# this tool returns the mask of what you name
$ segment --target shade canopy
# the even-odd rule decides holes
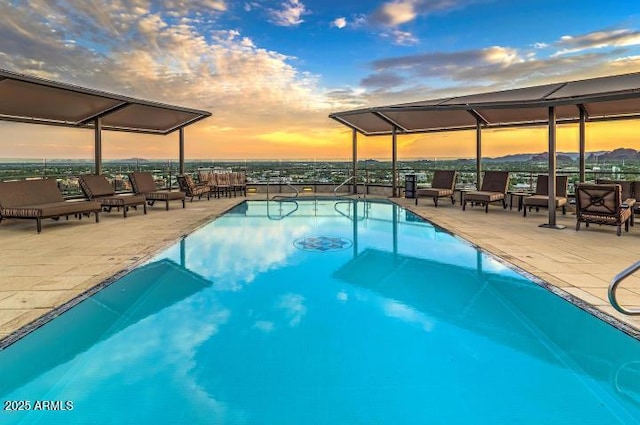
[[[403,134],[475,129],[478,122],[484,128],[495,128],[525,126],[548,125],[548,108],[554,107],[558,123],[579,122],[581,111],[585,114],[586,121],[602,121],[618,119],[640,118],[640,73],[626,74],[501,91],[383,106],[332,113],[329,117],[367,136],[392,134],[395,128],[397,133]]]
[[[102,130],[126,131],[165,135],[212,115],[210,112],[143,100],[38,78],[0,69],[0,120],[74,127],[94,128],[96,118],[100,118]]]

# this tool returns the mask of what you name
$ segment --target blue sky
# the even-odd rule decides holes
[[[42,0],[20,1],[0,0],[0,68],[153,100],[210,110],[215,115],[192,128],[187,157],[286,157],[295,149],[298,157],[316,157],[349,154],[350,132],[327,118],[328,113],[348,109],[640,71],[640,6],[636,1],[410,0],[339,1],[335,0]],[[17,124],[1,124],[0,131],[23,141],[5,148],[1,156],[23,156],[40,148],[43,155],[91,155],[91,140],[84,144],[85,135],[47,130],[46,137],[52,141],[42,146],[29,141],[43,135],[43,129],[27,130]],[[126,138],[114,135],[105,157],[133,156]],[[139,155],[171,157],[173,148],[142,140]],[[417,149],[410,139],[400,149]]]

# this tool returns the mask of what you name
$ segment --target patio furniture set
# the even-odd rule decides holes
[[[612,225],[617,227],[617,236],[621,235],[622,225],[628,233],[630,225],[634,226],[634,209],[640,208],[640,203],[636,203],[636,199],[640,198],[640,181],[621,181],[599,180],[595,183],[577,183],[575,189],[576,231],[580,230],[581,223],[588,227],[590,223]],[[489,204],[499,202],[506,210],[509,181],[509,173],[502,171],[485,171],[479,191],[461,191],[462,211],[466,210],[467,204],[484,206],[486,214],[489,210]],[[416,206],[420,197],[432,198],[436,208],[438,205],[438,199],[446,197],[451,199],[452,204],[455,204],[454,194],[457,175],[457,171],[445,170],[436,170],[434,174],[433,180],[430,188],[418,188],[415,195]],[[545,208],[549,207],[548,182],[548,175],[539,175],[534,194],[521,192],[511,193],[511,204],[515,195],[518,199],[518,211],[523,210],[523,216],[527,217],[527,210]],[[568,202],[568,176],[556,176],[556,185],[555,208],[561,208],[564,216]]]
[[[147,215],[147,205],[153,206],[155,202],[165,202],[165,210],[169,210],[169,201],[180,201],[185,209],[185,198],[189,196],[192,202],[197,195],[199,199],[206,195],[208,200],[212,194],[219,196],[222,192],[227,195],[242,193],[246,196],[246,178],[244,173],[225,173],[227,185],[223,186],[207,181],[195,183],[189,173],[178,176],[180,191],[158,190],[152,174],[148,172],[133,172],[129,176],[134,194],[116,194],[114,189],[104,175],[83,175],[79,177],[79,184],[85,196],[86,200],[65,200],[55,179],[34,179],[0,182],[0,220],[14,218],[35,220],[37,233],[42,232],[42,219],[50,218],[56,220],[64,217],[68,220],[70,216],[80,219],[94,214],[96,222],[99,222],[99,212],[110,212],[114,208],[122,210],[124,219],[130,209],[137,210],[140,205],[143,211]]]

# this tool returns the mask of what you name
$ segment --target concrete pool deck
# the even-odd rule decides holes
[[[0,230],[5,246],[0,261],[0,340],[14,335],[19,330],[115,275],[133,267],[203,224],[245,200],[238,197],[188,202],[184,210],[175,202],[167,213],[161,205],[150,208],[147,216],[133,210],[125,220],[120,213],[103,213],[98,224],[93,219],[44,221],[42,234],[37,234],[34,220],[5,220],[0,225]],[[393,201],[410,210],[593,306],[599,310],[631,326],[640,335],[640,317],[625,316],[615,311],[607,300],[607,288],[614,275],[640,259],[640,226],[632,227],[630,231],[617,238],[614,227],[593,225],[578,232],[574,230],[576,216],[558,214],[558,223],[568,226],[563,231],[538,228],[547,218],[547,211],[533,212],[524,219],[516,208],[504,210],[498,206],[491,206],[487,215],[482,208],[469,208],[464,213],[457,202],[454,206],[442,200],[436,209],[430,199],[420,199],[420,205],[415,207],[413,199],[398,198]],[[640,275],[634,275],[624,281],[618,292],[620,303],[631,308],[640,308]],[[264,199],[263,195],[255,194],[245,198],[251,200]]]

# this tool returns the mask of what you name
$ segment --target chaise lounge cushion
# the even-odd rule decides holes
[[[475,191],[473,192],[469,192],[465,194],[465,200],[469,202],[471,201],[478,202],[493,202],[501,200],[505,198],[505,194],[504,193],[484,191]]]
[[[88,213],[101,210],[100,204],[92,201],[62,201],[49,203],[18,206],[6,208],[2,207],[1,216],[8,218],[49,218],[77,214]]]
[[[427,188],[418,188],[417,191],[417,195],[423,197],[444,197],[453,195],[453,190],[449,189]]]
[[[525,206],[538,207],[544,207],[544,208],[548,207],[548,203],[549,197],[546,195],[532,195],[525,198]],[[555,200],[556,208],[561,207],[567,204],[567,197],[557,196],[556,195]]]

